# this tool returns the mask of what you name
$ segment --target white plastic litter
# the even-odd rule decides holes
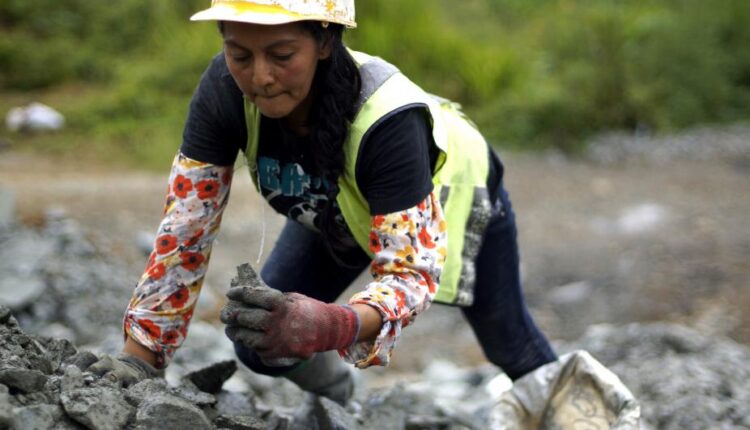
[[[16,107],[11,109],[6,116],[6,126],[11,132],[28,131],[32,131],[36,132],[43,131],[54,131],[62,129],[65,123],[64,116],[53,108],[38,102],[34,102],[25,107]]]
[[[640,430],[640,405],[629,390],[618,377],[585,351],[577,351],[563,356],[557,361],[544,366],[516,381],[512,389],[502,394],[498,403],[491,412],[490,427],[494,430],[548,429],[575,429],[598,430],[606,429],[627,430]]]

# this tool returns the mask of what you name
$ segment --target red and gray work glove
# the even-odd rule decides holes
[[[271,362],[284,358],[308,359],[316,352],[343,349],[354,343],[359,332],[359,317],[352,307],[325,303],[298,293],[284,293],[266,286],[256,287],[232,287],[226,295],[230,300],[221,312],[221,321],[227,325],[225,331],[231,340],[255,351],[264,361]]]

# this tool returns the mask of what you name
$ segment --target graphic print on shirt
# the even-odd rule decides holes
[[[279,160],[261,155],[258,159],[258,167],[259,183],[263,196],[276,211],[314,230],[318,230],[318,216],[328,200],[326,194],[329,187],[328,181],[323,178],[309,175],[300,164],[292,162],[282,164]]]

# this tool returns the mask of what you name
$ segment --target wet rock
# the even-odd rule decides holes
[[[42,430],[46,430],[55,428],[56,423],[62,420],[64,413],[61,407],[57,405],[40,404],[25,407],[15,408],[13,412],[13,428],[17,429]]]
[[[225,416],[221,415],[213,423],[219,428],[234,430],[265,430],[267,427],[266,422],[260,419],[249,416]]]
[[[221,361],[233,360],[237,357],[232,343],[225,335],[223,327],[211,324],[194,317],[191,323],[189,335],[185,342],[180,349],[167,369],[166,378],[172,385],[179,385],[183,376],[188,373],[210,366]],[[236,383],[239,378],[233,377],[224,383],[223,388],[228,389],[227,384]],[[240,387],[235,386],[234,390],[238,391]]]
[[[409,416],[404,430],[457,430],[461,427],[454,424],[450,419],[442,417],[420,416]],[[462,427],[469,429],[474,427]]]
[[[98,252],[87,238],[85,232],[71,220],[67,219],[62,215],[49,217],[47,227],[42,231],[17,228],[0,237],[0,271],[4,276],[0,278],[0,304],[11,307],[23,327],[30,333],[61,335],[78,343],[98,343],[115,331],[119,334],[121,315],[110,310],[122,306],[130,297],[135,275],[128,270],[125,264]]]
[[[125,397],[128,402],[135,407],[139,407],[142,402],[149,398],[160,395],[173,395],[179,397],[188,402],[201,408],[208,407],[215,405],[217,401],[215,396],[201,391],[191,384],[188,383],[178,387],[170,387],[164,379],[158,378],[153,378],[141,381],[128,388],[125,392]]]
[[[573,343],[573,347],[587,350],[617,375],[633,393],[641,404],[643,419],[648,426],[661,429],[706,428],[741,428],[750,422],[750,412],[747,407],[750,402],[750,349],[727,339],[708,337],[688,328],[664,324],[633,324],[622,327],[604,325],[592,327],[579,341]]]
[[[345,410],[342,406],[335,402],[324,397],[317,397],[315,404],[315,414],[319,428],[322,430],[355,430],[360,428],[356,419]]]
[[[316,396],[311,393],[304,393],[304,399],[297,404],[292,408],[286,408],[277,406],[262,416],[266,416],[269,422],[273,421],[274,416],[285,417],[288,421],[284,424],[291,430],[320,430],[320,425],[319,420],[316,415]]]
[[[58,242],[58,246],[64,249],[68,257],[85,258],[94,260],[98,258],[96,246],[88,239],[79,225],[71,219],[67,219],[62,222],[54,224],[48,224],[48,229],[56,227],[55,235]]]
[[[9,239],[5,240],[0,247],[0,273],[4,273],[0,280],[0,303],[14,310],[24,309],[45,292],[47,285],[39,274],[39,270],[53,254],[55,250],[54,240],[30,231],[22,231],[12,235]]]
[[[72,343],[65,339],[57,339],[49,337],[36,337],[37,343],[41,348],[45,358],[48,360],[51,366],[51,371],[57,370],[67,358],[71,357],[76,354],[76,350]]]
[[[408,414],[403,405],[407,405],[408,399],[402,386],[396,386],[393,389],[373,392],[364,405],[363,418],[363,428],[367,430],[373,430],[378,427],[386,428],[396,430],[402,430],[406,428],[407,418]]]
[[[0,369],[14,368],[39,370],[43,373],[48,374],[52,371],[50,363],[45,358],[40,347],[30,337],[25,335],[20,329],[12,316],[5,325],[0,325]]]
[[[70,357],[63,362],[63,365],[72,365],[83,371],[87,369],[91,365],[98,361],[98,357],[90,351],[81,351]]]
[[[47,378],[43,373],[37,370],[29,369],[9,368],[7,369],[0,369],[0,383],[5,385],[12,390],[17,390],[26,394],[38,392],[44,388]]]
[[[481,428],[486,427],[493,404],[492,398],[489,394],[489,384],[500,372],[495,366],[486,365],[471,369],[461,368],[450,362],[435,359],[424,371],[420,380],[409,384],[405,388],[405,392],[398,404],[407,405],[400,408],[408,411],[407,428],[414,427],[421,422],[449,422],[452,429],[467,428]],[[392,401],[400,398],[396,395]]]
[[[11,231],[0,234],[0,259],[9,253],[8,242],[22,248],[31,246],[29,238],[50,242],[55,252],[23,269],[29,278],[44,279],[48,288],[36,299],[11,316],[9,308],[0,306],[0,368],[10,380],[11,389],[0,383],[0,428],[15,426],[14,420],[23,419],[26,426],[46,426],[54,419],[53,429],[108,428],[144,429],[151,428],[260,428],[294,430],[315,430],[323,428],[386,429],[450,429],[487,428],[484,405],[492,403],[492,396],[485,389],[490,375],[495,376],[498,369],[461,369],[452,364],[433,360],[433,364],[407,384],[386,390],[358,392],[357,399],[346,409],[327,399],[313,399],[309,404],[304,402],[305,394],[287,380],[262,377],[237,368],[231,344],[218,327],[196,320],[191,324],[191,335],[168,369],[172,373],[171,386],[161,379],[146,380],[125,390],[84,370],[97,359],[91,351],[76,352],[71,342],[23,334],[20,329],[41,333],[58,323],[57,337],[67,329],[79,342],[89,342],[96,352],[117,352],[121,347],[121,315],[110,311],[127,302],[134,282],[123,266],[102,256],[88,242],[83,231],[60,216],[42,233]],[[750,416],[745,405],[750,404],[750,353],[735,344],[708,338],[689,330],[672,327],[630,326],[617,329],[595,330],[575,347],[589,349],[625,381],[642,401],[645,421],[653,428],[750,428]],[[555,300],[562,305],[587,302],[586,289],[579,285],[558,289]],[[234,284],[262,285],[250,267],[240,268]],[[34,374],[28,393],[14,385],[18,370]],[[4,273],[5,262],[0,261],[0,273]]]
[[[38,324],[33,331],[40,331],[49,323],[55,321],[61,322],[73,331],[78,343],[98,343],[112,334],[120,334],[122,317],[119,312],[111,312],[129,300],[133,287],[127,285],[133,277],[123,265],[99,258],[89,259],[74,256],[65,247],[65,258],[60,258],[49,267],[49,281],[54,301],[58,306],[53,315],[48,312],[40,312],[35,320]],[[46,324],[42,328],[41,323]]]
[[[289,418],[274,414],[271,414],[267,419],[267,430],[292,430],[292,426],[291,422]],[[309,427],[310,430],[318,430],[318,427]]]
[[[43,374],[47,375],[51,374],[54,370],[51,362],[45,358],[37,348],[36,352],[38,353],[32,356],[28,357],[28,361],[29,361],[31,365],[31,369],[37,370],[42,372]],[[38,344],[35,342],[33,346],[35,348]]]
[[[50,430],[81,430],[82,426],[71,419],[67,416],[63,416],[60,420],[56,422],[54,427]]]
[[[85,384],[83,375],[82,371],[78,367],[71,365],[66,368],[60,382],[60,391],[65,392],[72,391],[79,388],[83,388]]]
[[[216,395],[217,402],[215,408],[220,415],[229,416],[242,416],[244,415],[257,416],[258,412],[254,403],[251,399],[249,393],[242,393],[226,391],[223,390]]]
[[[61,393],[61,401],[65,411],[69,417],[87,428],[94,430],[118,430],[124,428],[134,410],[126,401],[122,393],[118,390],[101,387],[93,387],[91,388],[83,388]]]
[[[7,386],[0,384],[0,429],[4,426],[8,427],[12,424],[13,412],[13,408],[10,402],[9,390]]]
[[[154,396],[168,393],[169,389],[167,382],[164,379],[156,378],[146,379],[131,386],[125,391],[125,398],[133,406],[138,407],[142,401]]]
[[[141,429],[150,429],[157,428],[165,430],[203,430],[212,428],[212,424],[205,415],[199,408],[176,396],[165,394],[158,394],[141,402],[136,415],[136,428]]]
[[[190,381],[185,381],[182,385],[171,389],[170,392],[201,408],[215,405],[217,402],[216,396],[200,390]]]
[[[53,404],[56,400],[55,396],[45,392],[39,390],[39,392],[28,394],[16,394],[11,397],[11,403],[16,406],[25,406],[37,404]]]
[[[227,360],[209,366],[187,374],[183,378],[193,383],[199,390],[207,393],[216,394],[221,390],[222,386],[237,370],[237,363],[233,360]]]
[[[0,305],[0,324],[6,324],[9,320],[12,315],[12,313],[11,309],[5,306]]]
[[[256,406],[261,413],[268,411],[269,408],[280,411],[294,410],[307,401],[308,394],[290,381],[284,378],[274,378],[262,375],[254,374],[248,371],[243,374],[250,387],[255,394]]]
[[[257,274],[250,264],[246,263],[237,267],[237,277],[233,278],[230,283],[230,287],[244,286],[259,287],[265,286],[265,284]]]

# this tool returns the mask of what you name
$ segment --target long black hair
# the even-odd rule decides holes
[[[310,125],[310,138],[314,156],[315,172],[328,182],[327,201],[319,217],[318,227],[333,257],[341,263],[334,250],[341,248],[339,241],[340,235],[337,231],[334,206],[339,192],[338,180],[345,168],[344,146],[349,134],[349,128],[357,113],[357,103],[362,85],[358,67],[343,42],[344,25],[332,23],[324,24],[319,21],[302,21],[298,24],[315,39],[319,46],[330,45],[330,56],[318,62],[311,91],[315,91],[308,121]],[[223,33],[223,22],[219,22],[219,30]]]
[[[312,35],[319,44],[329,44],[331,52],[327,59],[319,61],[312,87],[315,92],[309,120],[311,127],[311,142],[313,146],[314,162],[319,174],[328,181],[327,202],[320,216],[320,222],[318,226],[333,257],[337,257],[335,249],[339,248],[340,233],[336,233],[337,227],[333,208],[339,191],[338,180],[345,167],[344,146],[349,134],[349,128],[357,113],[356,107],[361,87],[361,78],[355,62],[343,43],[344,25],[330,23],[325,27],[319,21],[302,21],[301,26]]]

